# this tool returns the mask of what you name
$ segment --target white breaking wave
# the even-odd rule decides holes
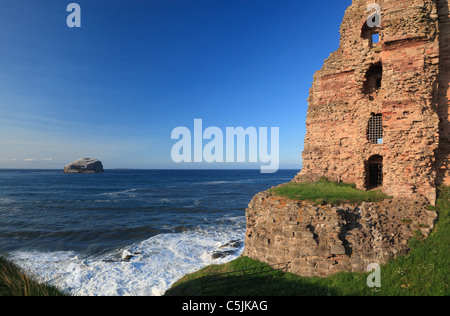
[[[15,202],[16,201],[10,198],[0,198],[0,204],[10,204]]]
[[[161,296],[175,282],[186,274],[194,272],[210,264],[222,264],[235,259],[241,254],[243,249],[237,249],[235,254],[219,259],[212,259],[212,253],[231,240],[244,240],[245,232],[245,225],[221,227],[215,231],[207,231],[201,230],[167,234],[161,234],[126,248],[109,253],[97,256],[84,257],[72,251],[43,253],[35,251],[27,252],[20,251],[11,253],[10,259],[40,280],[57,287],[63,291],[72,295],[87,296]]]
[[[214,184],[212,185],[221,184],[236,184],[251,183],[255,182],[255,180],[247,179],[243,180],[241,180],[225,181],[227,180],[213,181],[204,182],[192,184],[190,185],[195,186],[200,184],[205,185],[209,185]]]
[[[128,189],[128,190],[112,192],[103,193],[99,194],[96,195],[101,196],[109,196],[116,197],[122,194],[126,194],[130,193],[135,192],[138,190],[136,189]]]

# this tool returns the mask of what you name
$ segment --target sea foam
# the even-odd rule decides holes
[[[103,254],[86,256],[72,251],[55,252],[21,251],[10,253],[10,258],[17,264],[41,281],[55,286],[70,295],[89,296],[161,296],[175,282],[186,274],[194,272],[210,264],[223,264],[236,258],[241,254],[243,249],[236,249],[235,253],[224,258],[213,259],[211,255],[221,246],[232,240],[239,240],[243,241],[245,232],[243,226],[237,224],[245,219],[239,218],[233,226],[227,228],[219,227],[214,230],[197,229],[180,233],[161,234],[127,247],[113,250]]]

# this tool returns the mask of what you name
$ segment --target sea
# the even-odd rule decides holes
[[[289,182],[299,170],[281,170],[272,174],[263,174],[258,170],[107,170],[99,174],[65,174],[59,170],[0,170],[0,253],[15,263],[40,281],[53,285],[69,295],[82,296],[160,296],[184,275],[194,272],[208,265],[226,263],[240,256],[244,248],[246,224],[245,210],[253,195],[282,183]]]

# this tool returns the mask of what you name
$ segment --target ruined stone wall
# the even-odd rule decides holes
[[[449,123],[450,111],[449,103],[450,97],[450,14],[449,10],[450,6],[448,0],[437,0],[439,18],[440,54],[439,85],[438,107],[438,111],[440,118],[440,145],[437,158],[437,183],[442,184],[450,185],[450,173],[449,169],[450,163],[450,121]]]
[[[346,11],[340,31],[341,35],[340,46],[324,63],[323,68],[315,74],[308,101],[307,132],[303,154],[303,168],[299,175],[316,174],[330,179],[354,183],[361,189],[368,189],[368,160],[377,154],[383,158],[383,191],[394,196],[405,196],[424,195],[431,203],[435,203],[437,170],[440,164],[440,177],[448,179],[448,96],[438,95],[438,84],[448,84],[448,75],[439,77],[439,71],[445,71],[443,61],[449,62],[447,58],[440,55],[439,49],[449,49],[448,45],[439,44],[439,25],[436,0],[386,0],[382,1],[364,0],[354,0],[352,5]],[[368,142],[368,123],[371,117],[377,114],[382,115],[383,137],[379,144]],[[365,22],[370,13],[366,11],[368,3],[378,2],[381,9],[381,28],[369,28]],[[382,71],[378,87],[372,73],[378,66]],[[371,33],[378,33],[381,39],[378,43],[372,42]],[[441,28],[449,26],[441,21]],[[436,152],[441,153],[437,161]]]
[[[288,200],[265,191],[254,196],[246,211],[247,225],[244,255],[269,264],[273,264],[290,262],[290,272],[304,276],[327,276],[342,271],[365,272],[368,265],[372,263],[384,264],[393,257],[406,254],[409,250],[407,240],[411,238],[416,230],[427,236],[433,227],[437,216],[436,212],[427,210],[428,204],[425,199],[418,201],[399,199],[388,200],[378,203],[364,203],[360,206],[354,205],[330,206],[332,205],[318,206],[310,202]]]

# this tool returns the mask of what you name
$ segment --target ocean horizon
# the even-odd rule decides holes
[[[106,296],[142,295],[161,296],[175,282],[186,274],[194,272],[208,265],[228,262],[238,257],[244,249],[246,223],[245,210],[252,197],[257,193],[276,185],[290,181],[299,171],[292,169],[282,169],[272,174],[262,174],[256,169],[119,169],[107,169],[101,174],[64,174],[61,169],[0,169],[0,252],[39,280],[55,286],[65,293],[73,295]],[[230,241],[234,241],[234,246],[226,246]]]

